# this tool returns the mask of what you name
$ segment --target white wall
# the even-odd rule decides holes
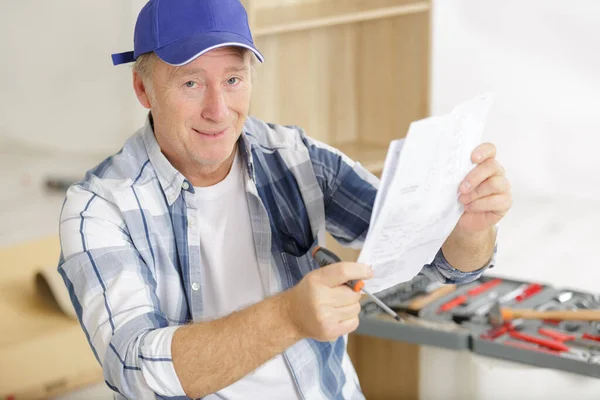
[[[0,2],[0,147],[7,148],[17,142],[45,149],[58,149],[65,152],[83,150],[99,153],[114,152],[143,121],[143,109],[137,105],[131,87],[131,66],[112,67],[110,53],[132,50],[134,21],[144,0],[19,0]]]
[[[493,274],[599,293],[600,270],[597,266],[600,222],[600,67],[600,2],[596,0],[434,0],[433,29],[432,114],[446,113],[456,104],[483,92],[494,91],[498,97],[487,124],[484,139],[496,143],[502,162],[513,185],[514,206],[500,225],[499,253]],[[490,400],[510,398],[550,399],[559,398],[596,399],[600,390],[600,380],[577,375],[476,356],[471,353],[423,347],[421,351],[421,400],[447,399]]]
[[[513,185],[514,207],[501,223],[498,272],[519,278],[534,279],[598,291],[600,269],[590,267],[590,261],[597,259],[596,251],[600,218],[600,84],[600,3],[596,0],[503,0],[435,0],[434,5],[433,28],[432,114],[446,112],[456,103],[482,92],[495,91],[498,97],[487,124],[485,138],[497,144],[499,156]]]
[[[537,195],[559,193],[600,199],[600,158],[597,153],[600,141],[600,3],[596,0],[434,0],[433,40],[432,113],[446,112],[456,103],[482,92],[495,91],[499,96],[497,104],[491,116],[486,133],[488,139],[498,144],[501,158],[519,192]]]

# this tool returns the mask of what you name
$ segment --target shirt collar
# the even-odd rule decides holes
[[[252,145],[250,141],[250,136],[246,132],[245,127],[238,141],[239,152],[243,156],[242,159],[243,160],[247,169],[248,175],[255,184],[255,179],[253,159],[252,152]]]
[[[142,136],[143,140],[149,159],[157,174],[158,179],[168,202],[169,206],[172,205],[180,194],[182,189],[187,190],[193,193],[194,190],[192,185],[168,160],[162,152],[154,134],[152,120],[152,115],[149,113],[144,126]],[[252,152],[252,145],[249,138],[244,129],[238,141],[238,150],[247,169],[249,177],[255,182],[255,179]]]
[[[152,125],[151,114],[149,114],[146,120],[142,135],[143,141],[150,161],[156,173],[161,186],[168,202],[169,206],[172,205],[180,194],[185,181],[188,189],[193,188],[187,180],[167,159],[162,152],[155,137]]]

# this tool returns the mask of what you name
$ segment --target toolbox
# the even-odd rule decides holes
[[[536,366],[562,370],[583,375],[600,378],[600,319],[592,315],[595,321],[571,320],[515,318],[502,321],[500,309],[516,314],[528,310],[547,312],[567,311],[562,318],[578,318],[584,314],[600,313],[600,302],[600,295],[564,288],[558,288],[539,282],[528,282],[497,277],[487,274],[476,281],[461,285],[442,285],[420,275],[409,281],[380,292],[376,296],[398,313],[402,320],[398,322],[386,314],[368,299],[363,302],[358,333],[423,345],[470,351],[483,355]],[[500,320],[494,320],[493,316],[500,316]]]

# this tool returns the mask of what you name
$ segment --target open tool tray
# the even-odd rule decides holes
[[[595,322],[526,320],[516,320],[495,329],[488,321],[489,308],[498,301],[501,306],[515,309],[562,310],[589,308],[600,309],[600,296],[567,289],[557,289],[548,285],[494,277],[487,275],[474,282],[452,288],[440,288],[422,276],[377,294],[380,299],[397,311],[404,320],[399,324],[369,301],[364,302],[360,325],[357,332],[388,339],[459,350],[468,349],[479,354],[542,367],[557,369],[594,377],[600,377],[600,323]],[[430,300],[422,307],[415,309],[410,307],[418,297],[429,296]],[[444,289],[445,294],[441,296],[431,295]]]
[[[470,331],[462,327],[452,323],[444,323],[427,321],[408,314],[399,314],[403,321],[398,322],[386,314],[375,312],[374,313],[360,316],[360,324],[356,332],[362,334],[393,340],[401,341],[410,343],[440,347],[458,350],[468,350],[471,335]]]
[[[498,328],[494,328],[490,325],[472,323],[466,325],[472,332],[472,351],[480,354],[547,368],[557,369],[588,376],[600,378],[600,325],[596,322],[578,321],[516,320]],[[585,308],[600,309],[600,303],[597,295],[566,289],[560,289],[531,298],[527,303],[511,307],[560,310],[579,309]],[[545,341],[545,345],[529,342],[532,338]]]
[[[400,323],[387,315],[374,303],[368,299],[364,302],[360,318],[360,324],[357,333],[394,340],[458,350],[469,350],[471,333],[470,331],[450,321],[440,320],[429,320],[419,317],[419,310],[409,310],[408,307],[417,296],[440,289],[440,284],[432,281],[423,276],[417,276],[413,280],[395,286],[377,294],[378,298],[397,311],[402,320]]]

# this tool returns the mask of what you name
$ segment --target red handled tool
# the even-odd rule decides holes
[[[583,339],[593,340],[596,341],[600,341],[600,336],[596,336],[588,334],[589,333],[584,333],[582,336]]]
[[[507,333],[513,338],[518,339],[532,343],[534,343],[552,350],[561,351],[569,351],[569,347],[560,342],[556,340],[552,340],[544,339],[534,336],[525,334],[514,330]]]
[[[522,293],[515,298],[516,302],[521,302],[531,297],[539,292],[543,289],[543,285],[535,283],[533,283],[524,289]]]
[[[521,349],[526,350],[534,351],[549,354],[556,355],[560,355],[561,353],[560,351],[552,350],[544,347],[536,346],[535,345],[526,343],[508,340],[502,343],[502,344]]]
[[[457,297],[441,305],[438,310],[438,313],[441,313],[449,311],[461,305],[465,304],[468,300],[469,296],[474,297],[478,296],[483,293],[502,283],[502,279],[497,278],[481,284],[473,288],[466,292],[466,294]]]
[[[485,333],[481,334],[481,338],[483,339],[494,340],[503,335],[514,329],[513,325],[509,322],[505,322],[501,327],[491,329],[491,330]]]
[[[355,292],[361,292],[361,291],[371,298],[374,302],[395,319],[400,322],[400,319],[396,312],[395,312],[379,299],[369,292],[364,287],[364,282],[361,280],[352,280],[344,283]],[[313,251],[312,255],[321,267],[340,262],[342,261],[339,257],[329,250],[319,246],[317,246]]]
[[[461,295],[445,303],[439,307],[438,312],[439,313],[445,312],[451,310],[456,307],[463,304],[468,300],[468,296],[466,295]]]
[[[562,342],[572,340],[576,338],[576,336],[572,335],[570,335],[560,332],[544,328],[538,328],[538,333],[542,335],[547,336],[554,339]]]
[[[477,296],[486,291],[502,283],[502,279],[496,278],[480,285],[468,291],[467,294],[471,296]]]
[[[595,339],[593,339],[597,337],[585,333],[579,338],[574,335],[570,335],[555,331],[543,328],[541,328],[537,331],[541,334],[552,338],[560,341],[567,345],[572,345],[589,349],[597,351],[600,350],[600,343]]]

